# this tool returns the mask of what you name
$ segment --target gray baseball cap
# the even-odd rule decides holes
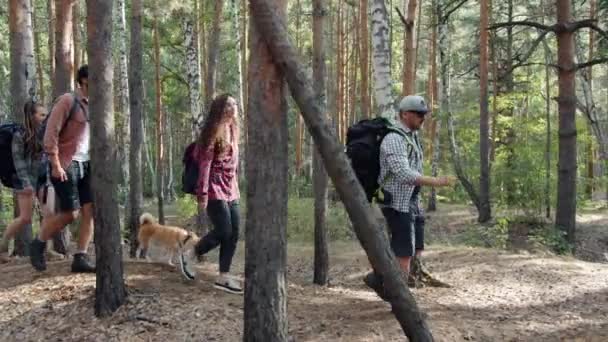
[[[399,107],[399,112],[405,112],[407,111],[420,113],[425,114],[429,111],[426,103],[424,99],[420,96],[414,95],[408,95],[403,98],[400,102]]]

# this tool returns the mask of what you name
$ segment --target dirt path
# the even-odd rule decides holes
[[[436,339],[440,341],[548,341],[557,340],[608,341],[608,265],[563,258],[541,258],[531,255],[502,253],[490,250],[437,247],[427,253],[427,263],[436,275],[455,286],[449,289],[427,288],[413,291],[422,308],[427,314]],[[101,341],[142,341],[171,339],[175,341],[239,341],[242,331],[243,298],[214,290],[211,285],[216,268],[211,262],[199,266],[197,281],[185,282],[175,270],[165,265],[126,262],[127,281],[131,294],[128,303],[113,318],[100,320],[93,317],[94,275],[70,275],[68,262],[53,262],[43,275],[33,273],[27,264],[1,265],[0,296],[0,341],[28,340]],[[289,250],[289,310],[290,334],[297,341],[405,341],[387,303],[382,302],[363,286],[360,277],[367,269],[366,257],[356,245],[343,243],[333,246],[331,288],[321,288],[310,285],[312,252],[309,247],[291,246]],[[242,273],[242,255],[238,255],[236,271]]]
[[[543,256],[522,252],[517,254],[503,251],[438,245],[429,247],[425,259],[427,265],[437,277],[453,285],[447,289],[428,288],[412,290],[418,302],[427,315],[436,340],[441,341],[608,341],[608,264],[587,262],[568,257]],[[71,275],[67,261],[52,262],[47,272],[35,274],[24,259],[0,266],[0,341],[241,341],[242,334],[243,297],[227,294],[213,289],[212,282],[217,270],[215,262],[218,254],[211,254],[208,263],[197,266],[197,280],[186,282],[175,269],[161,264],[127,261],[125,268],[130,295],[128,303],[109,319],[95,319],[93,313],[93,302],[95,279],[93,275]],[[367,259],[356,242],[343,242],[331,245],[331,287],[322,288],[311,285],[313,251],[311,246],[291,244],[288,251],[288,303],[290,336],[296,341],[406,341],[388,306],[362,285],[361,277],[368,269]],[[244,250],[241,244],[235,263],[235,272],[242,275]],[[597,220],[589,220],[589,227],[601,228],[603,217]],[[466,220],[465,213],[451,217],[450,221]]]

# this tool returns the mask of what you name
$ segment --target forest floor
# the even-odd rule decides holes
[[[608,210],[593,210],[579,215],[578,235],[582,253],[575,256],[556,256],[549,253],[476,248],[444,243],[427,246],[424,262],[437,278],[451,284],[452,288],[431,288],[411,289],[419,305],[426,314],[436,341],[608,341]],[[129,294],[128,301],[111,318],[97,319],[93,313],[95,275],[71,275],[68,261],[50,262],[47,272],[34,273],[27,260],[19,259],[0,266],[0,341],[242,341],[243,297],[215,290],[212,285],[217,269],[217,253],[211,253],[207,262],[197,265],[197,280],[187,282],[176,269],[163,264],[129,260],[125,261],[125,273]],[[365,287],[360,278],[370,269],[366,256],[356,241],[334,242],[330,248],[330,287],[319,287],[311,284],[313,252],[312,245],[304,243],[290,243],[288,250],[288,291],[289,333],[292,341],[407,341],[388,306]],[[427,221],[430,232],[437,236],[455,234],[475,221],[474,213],[467,208],[446,206]],[[243,276],[244,248],[240,244],[235,261],[234,273]]]

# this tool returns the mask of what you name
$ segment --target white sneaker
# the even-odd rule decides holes
[[[179,267],[182,274],[189,280],[194,280],[195,276],[194,272],[190,269],[187,259],[184,253],[180,253],[179,256]]]
[[[241,285],[239,281],[229,276],[219,276],[214,285],[215,288],[231,293],[236,294],[243,294],[243,290]]]

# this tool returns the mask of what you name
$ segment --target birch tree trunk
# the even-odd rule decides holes
[[[186,52],[186,61],[187,77],[189,92],[189,102],[192,125],[191,129],[193,141],[197,138],[204,116],[201,104],[201,87],[200,83],[201,77],[199,67],[198,58],[197,44],[192,15],[184,12],[184,33]]]
[[[386,6],[384,0],[371,0],[371,31],[373,76],[374,84],[373,85],[376,103],[381,117],[385,117],[392,121],[395,121],[395,114],[394,99],[392,93],[392,83],[390,63],[390,58],[391,50],[389,36],[389,18]]]
[[[360,58],[361,86],[360,90],[361,108],[362,116],[365,118],[370,118],[370,113],[369,84],[369,67],[369,41],[368,10],[369,12],[368,0],[360,0],[359,5],[360,18],[359,25],[360,34],[359,35],[359,52]]]
[[[48,26],[48,32],[47,30],[48,38],[48,45],[49,67],[49,78],[51,85],[54,83],[55,73],[55,60],[54,56],[55,52],[55,28],[56,24],[55,7],[55,0],[47,0]],[[53,100],[51,95],[49,102]]]
[[[129,80],[127,58],[127,44],[125,0],[115,0],[116,4],[115,17],[117,38],[118,42],[118,71],[119,75],[118,90],[118,99],[119,123],[120,131],[118,135],[121,146],[119,150],[119,158],[121,165],[122,184],[126,186],[129,179],[130,141],[130,117],[129,94]]]
[[[445,1],[438,1],[438,5],[437,10],[439,23],[438,30],[439,42],[438,46],[439,50],[439,55],[440,75],[441,81],[439,89],[440,109],[441,115],[447,116],[447,123],[450,146],[450,151],[452,155],[452,161],[457,177],[462,184],[474,205],[478,208],[478,212],[480,207],[479,198],[473,186],[466,176],[463,169],[455,136],[454,127],[454,119],[451,111],[450,86],[450,52],[448,36],[449,34],[449,17],[442,12],[445,5]]]

